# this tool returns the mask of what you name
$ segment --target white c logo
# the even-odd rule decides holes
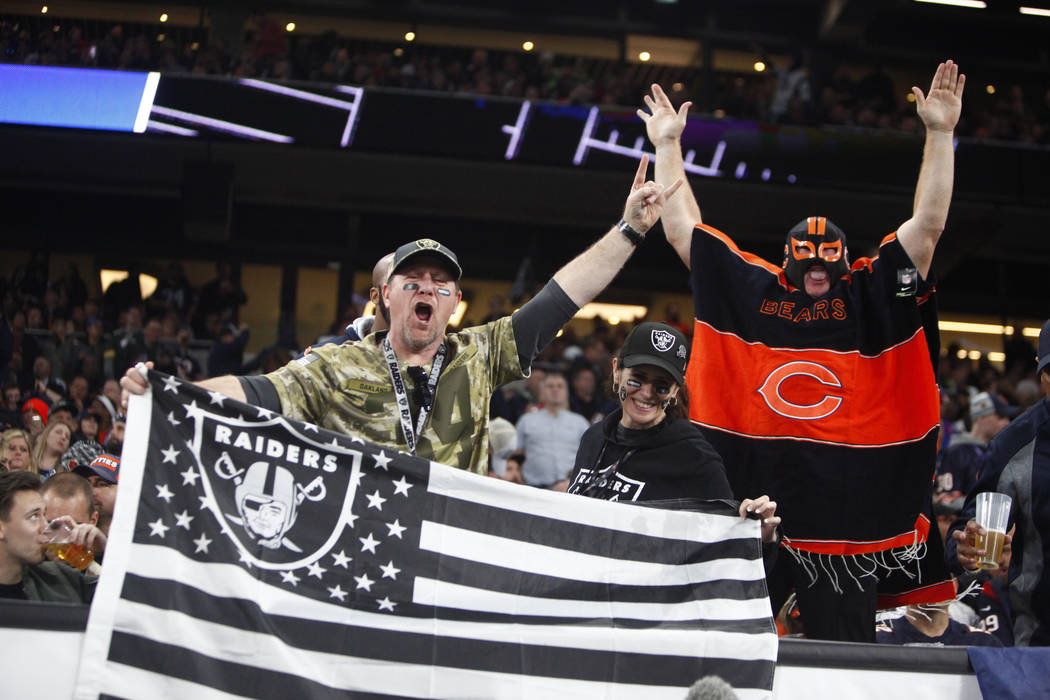
[[[802,361],[793,361],[780,366],[771,372],[758,390],[771,410],[785,417],[802,420],[816,420],[824,418],[835,412],[842,403],[842,397],[827,394],[815,404],[801,405],[787,401],[780,393],[781,384],[790,377],[799,375],[811,377],[824,386],[841,388],[842,384],[835,374],[825,367],[817,363]]]

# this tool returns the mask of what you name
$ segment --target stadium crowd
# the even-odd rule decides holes
[[[702,89],[705,79],[702,69],[631,63],[558,54],[547,51],[502,51],[344,38],[331,31],[314,37],[289,33],[274,19],[258,13],[248,25],[242,46],[237,50],[218,39],[210,40],[204,29],[33,16],[0,16],[0,62],[34,65],[75,66],[334,83],[547,100],[584,104],[633,105],[653,81],[670,86],[674,102],[693,101],[696,110],[719,117],[787,124],[922,132],[905,86],[895,83],[888,66],[865,67],[824,60],[804,60],[800,54],[782,66],[765,56],[766,72],[713,72],[709,96]],[[992,94],[972,95],[956,133],[961,136],[1037,144],[1050,143],[1050,87],[1037,79],[1022,83],[1010,75]]]

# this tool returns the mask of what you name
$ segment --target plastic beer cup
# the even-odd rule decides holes
[[[975,543],[976,549],[985,549],[985,554],[980,556],[977,562],[978,568],[994,570],[998,568],[1003,549],[1012,501],[1008,495],[996,492],[984,492],[977,495],[976,502],[976,522],[987,532],[984,536],[977,534]]]
[[[72,541],[73,528],[64,522],[54,521],[48,525],[46,533],[49,537],[45,548],[63,562],[80,570],[86,569],[94,560],[94,551]]]

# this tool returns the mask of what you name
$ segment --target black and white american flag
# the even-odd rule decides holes
[[[78,674],[76,697],[311,698],[683,698],[690,683],[711,673],[728,681],[742,698],[770,698],[777,647],[766,590],[756,521],[642,507],[534,489],[476,475],[272,414],[152,371],[147,395],[132,397],[116,508],[103,573],[92,607]]]

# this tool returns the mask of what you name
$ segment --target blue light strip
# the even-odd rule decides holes
[[[102,70],[8,65],[0,65],[0,122],[48,126],[144,132],[159,79],[159,73],[146,73]]]

